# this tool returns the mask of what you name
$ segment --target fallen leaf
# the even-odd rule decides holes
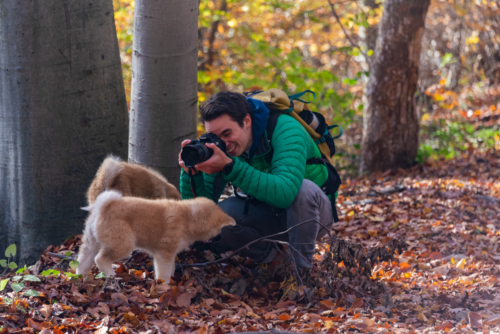
[[[473,312],[469,312],[468,316],[469,318],[469,322],[473,328],[478,328],[478,329],[482,328],[482,324],[480,322],[482,318],[479,314]]]
[[[204,324],[203,326],[199,328],[198,333],[199,334],[208,334],[208,328],[207,324]]]
[[[176,302],[179,307],[188,307],[191,303],[191,293],[187,292],[180,294],[177,299]]]
[[[137,326],[141,323],[140,322],[134,314],[130,312],[129,312],[124,315],[124,320],[128,323],[132,324],[133,326]]]

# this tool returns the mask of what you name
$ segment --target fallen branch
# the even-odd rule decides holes
[[[488,201],[488,202],[496,204],[500,204],[500,199],[498,199],[485,195],[475,195],[474,197],[475,199]]]
[[[18,329],[18,327],[17,327],[6,320],[2,318],[1,320],[0,318],[0,322],[1,321],[6,324],[15,329]]]
[[[69,257],[65,255],[56,253],[48,252],[48,255],[62,259],[70,260],[73,261],[74,259],[73,257]]]
[[[383,195],[388,195],[405,191],[407,188],[403,185],[396,185],[391,187],[377,191],[374,189],[370,189],[368,193],[367,192],[367,196],[371,196],[371,197]]]
[[[232,252],[231,256],[239,252],[260,241],[278,236],[286,234],[290,231],[297,227],[298,227],[307,223],[311,223],[313,221],[306,221],[291,227],[284,231],[270,235],[261,237],[250,242],[236,250]],[[222,262],[228,259],[230,257],[224,257],[217,260],[201,263],[183,264],[179,264],[175,266],[177,267],[183,268],[188,267],[192,267],[205,266]],[[322,224],[316,221],[316,223],[321,225],[325,229],[332,240],[331,232]]]

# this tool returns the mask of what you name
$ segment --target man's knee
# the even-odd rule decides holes
[[[313,182],[309,180],[304,179],[298,193],[295,201],[303,204],[312,202],[325,201],[329,201],[328,197],[325,194],[320,187],[319,187]]]
[[[230,197],[218,203],[218,206],[227,214],[238,222],[239,218],[243,217],[244,209],[244,201],[235,197]]]

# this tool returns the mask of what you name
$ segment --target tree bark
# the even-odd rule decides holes
[[[414,103],[414,95],[417,87],[422,36],[425,28],[425,18],[431,0],[386,0],[384,4],[384,14],[380,23],[377,42],[369,80],[366,90],[368,103],[365,108],[363,134],[361,172],[371,172],[410,166],[414,163],[418,149],[419,124]]]
[[[178,165],[178,156],[183,139],[196,137],[197,93],[197,40],[198,0],[171,1],[137,0],[135,4],[131,103],[130,118],[129,161],[151,166],[163,174],[174,185],[179,186],[180,167]]]
[[[86,213],[79,208],[86,204],[85,192],[104,157],[111,152],[125,158],[127,151],[128,116],[111,0],[69,0],[53,1],[32,0],[28,1],[0,1],[0,252],[13,242],[17,244],[20,264],[33,263],[49,244],[59,244],[71,234],[81,234]]]

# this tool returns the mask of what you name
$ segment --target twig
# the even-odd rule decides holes
[[[290,252],[290,256],[292,260],[292,264],[293,264],[296,276],[300,282],[301,285],[304,289],[304,285],[302,279],[302,278],[299,274],[297,267],[296,261],[294,257],[292,252]],[[306,293],[307,301],[309,303],[311,303],[311,299],[307,291],[303,291]],[[286,257],[286,255],[280,250],[282,249],[278,249],[281,254]],[[264,239],[266,240],[264,241],[274,241],[272,240]]]
[[[352,289],[363,296],[368,297],[375,297],[363,293],[359,291],[354,287],[346,283],[342,280],[335,277],[329,274],[328,272],[324,271],[317,266],[313,263],[310,264],[317,269],[319,271],[327,275],[331,278],[335,280],[340,282],[346,286]],[[292,246],[288,244],[289,247],[297,251],[297,253],[301,256],[307,261],[308,261],[307,258],[296,249]]]
[[[68,257],[68,256],[56,253],[48,252],[48,255],[62,259],[71,260],[75,260],[71,257]]]
[[[379,195],[380,196],[384,195],[388,195],[405,191],[407,188],[403,185],[396,185],[391,187],[377,191],[374,189],[373,188],[368,191],[367,196],[375,196]]]
[[[0,320],[1,321],[15,329],[18,329],[18,327],[17,327],[6,320],[2,318]]]
[[[353,41],[347,32],[344,26],[341,22],[339,17],[335,10],[334,5],[331,1],[332,0],[328,0],[332,13],[341,27],[342,30],[345,36],[348,40],[352,46],[358,48],[361,53],[362,53],[364,57],[366,62],[369,64],[371,63],[368,55]]]
[[[127,266],[136,255],[139,254],[139,251],[135,250],[131,253],[133,254],[122,264],[125,266]]]
[[[485,200],[491,203],[498,204],[500,203],[500,200],[489,196],[483,195],[478,195],[480,194],[476,195],[475,194],[474,198],[480,200]]]
[[[291,227],[286,230],[285,231],[262,237],[254,240],[250,242],[236,250],[231,254],[231,256],[247,248],[253,244],[263,240],[266,239],[286,234],[290,231],[297,227],[298,227],[307,223],[311,223],[311,221],[306,221]],[[187,267],[207,266],[207,265],[219,263],[224,261],[228,259],[228,257],[223,257],[223,258],[216,260],[203,263],[183,264],[179,264],[178,266],[182,268]],[[316,223],[320,224],[321,223],[316,222]],[[321,225],[324,227],[323,223]]]
[[[220,299],[215,292],[204,284],[200,276],[194,271],[190,271],[197,279],[201,286],[211,293],[214,298],[220,303],[221,301]]]
[[[376,296],[371,296],[359,291],[353,286],[350,285],[342,280],[335,277],[331,275],[327,272],[322,270],[318,266],[311,262],[311,265],[319,271],[325,274],[334,280],[337,281],[341,282],[343,284],[347,287],[353,290],[361,295],[365,297],[374,297]],[[310,261],[294,247],[289,244],[289,243],[284,241],[274,240],[265,239],[261,241],[267,242],[283,244],[288,246],[294,250],[308,262]]]

